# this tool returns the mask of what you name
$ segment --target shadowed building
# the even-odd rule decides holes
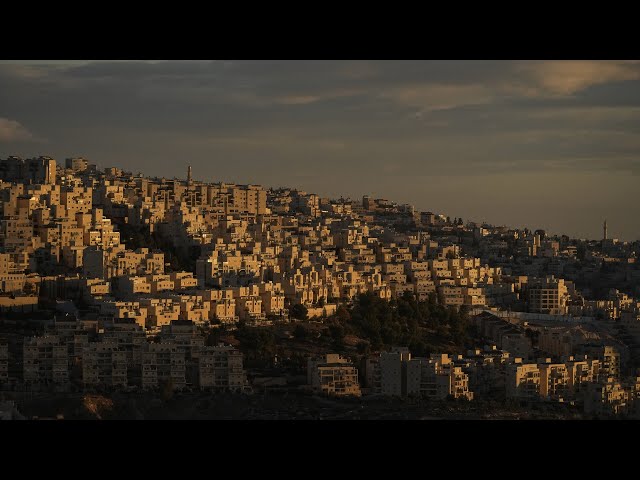
[[[323,357],[319,358],[312,358],[308,360],[307,368],[308,384],[311,385],[312,389],[330,396],[361,396],[360,387],[358,381],[358,371],[348,359],[342,357],[338,354],[327,354]]]

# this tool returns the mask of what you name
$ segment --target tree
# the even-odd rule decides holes
[[[381,338],[380,334],[376,334],[371,340],[371,347],[376,351],[380,351],[383,346],[382,338]]]
[[[357,352],[362,355],[368,355],[370,352],[370,346],[369,342],[363,341],[359,341],[356,347],[357,348]]]
[[[350,320],[351,316],[347,308],[343,305],[339,305],[339,306],[336,311],[336,317],[342,322],[346,322]]]
[[[297,325],[294,330],[293,334],[295,338],[299,340],[303,340],[307,338],[308,337],[308,333],[306,328],[305,327],[301,325]]]
[[[218,328],[211,328],[206,336],[206,345],[209,346],[214,346],[218,345],[221,336],[222,330],[219,326]]]
[[[416,339],[411,341],[408,346],[413,355],[418,356],[416,357],[423,356],[428,356],[431,352],[429,347],[424,340],[420,339]]]
[[[307,320],[308,316],[308,310],[304,305],[300,304],[295,304],[291,310],[291,315],[295,318],[301,320]]]
[[[234,336],[241,342],[240,349],[247,355],[247,359],[257,360],[258,363],[265,364],[272,358],[276,350],[275,336],[272,330],[265,328],[256,328],[244,326],[240,326],[235,332]]]
[[[345,336],[345,329],[339,324],[333,324],[329,326],[329,332],[334,341],[338,344],[342,344]]]

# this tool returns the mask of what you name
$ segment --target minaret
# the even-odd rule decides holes
[[[606,240],[607,240],[607,223],[606,219],[605,219],[603,227],[603,235],[604,233],[603,239]]]
[[[190,164],[188,167],[187,183],[190,185],[192,182],[192,168]]]

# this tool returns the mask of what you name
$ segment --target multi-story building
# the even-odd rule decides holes
[[[65,158],[65,168],[70,169],[75,173],[85,172],[88,168],[88,160],[82,157],[77,157],[73,158]]]
[[[570,398],[570,393],[569,374],[565,363],[552,363],[550,359],[545,359],[544,363],[539,364],[540,380],[540,396],[544,399],[556,401],[564,401]]]
[[[431,399],[444,400],[449,397],[473,400],[473,393],[469,389],[469,378],[462,368],[454,365],[451,358],[446,354],[433,354],[428,358],[415,357],[407,361],[406,376],[407,394],[424,396]]]
[[[170,387],[174,390],[180,390],[184,388],[186,383],[186,368],[184,351],[176,345],[172,343],[150,343],[145,346],[142,356],[142,388],[147,389],[166,388]]]
[[[105,331],[101,334],[103,341],[113,340],[119,345],[119,349],[126,353],[127,369],[127,384],[141,386],[142,378],[142,372],[143,354],[147,341],[146,335],[143,327],[139,325],[132,319],[114,319],[101,323],[104,323],[99,327]]]
[[[85,386],[124,387],[127,385],[127,356],[125,351],[120,348],[117,342],[113,341],[91,342],[83,349],[82,356],[82,378]]]
[[[406,379],[406,364],[411,358],[411,354],[407,348],[395,348],[390,352],[384,352],[380,354],[379,361],[381,392],[383,395],[396,396],[406,396],[407,392]]]
[[[342,357],[338,354],[327,354],[320,358],[309,358],[307,365],[307,377],[308,383],[313,390],[331,396],[360,396],[361,392],[358,380],[358,371],[348,359]]]
[[[167,325],[162,326],[160,334],[160,338],[163,343],[173,343],[184,352],[185,358],[188,362],[197,357],[197,353],[205,346],[205,338],[199,331],[198,327],[193,321],[185,320],[176,320]]]
[[[535,313],[540,313],[556,315],[562,315],[567,313],[568,290],[564,280],[550,276],[543,279],[530,279],[526,286],[526,297],[528,301],[529,311]]]
[[[564,360],[567,368],[569,388],[571,389],[573,395],[577,400],[584,401],[584,394],[588,384],[597,382],[600,375],[601,362],[597,359],[590,359],[585,355],[581,356],[570,356]]]
[[[200,348],[197,354],[198,376],[198,386],[203,390],[217,390],[243,392],[248,391],[249,386],[245,371],[243,368],[243,354],[231,346],[221,345],[217,346],[209,346]]]
[[[541,383],[541,374],[537,364],[522,364],[521,359],[517,359],[514,363],[508,365],[506,372],[506,397],[508,398],[531,401],[536,401],[540,399]]]
[[[590,383],[587,386],[584,404],[585,413],[596,415],[615,415],[627,412],[630,408],[631,399],[629,391],[624,388],[621,383],[609,377],[606,381]]]
[[[69,363],[68,348],[66,344],[60,341],[59,337],[53,335],[37,337],[25,338],[23,352],[23,378],[25,383],[30,385],[51,386],[65,388],[69,382]]]
[[[31,184],[56,184],[56,161],[49,157],[41,157],[29,159],[22,159],[18,157],[10,157],[0,161],[0,177],[6,181],[10,181]]]
[[[608,377],[618,380],[620,379],[621,369],[621,355],[619,351],[616,347],[609,345],[595,344],[591,343],[591,344],[580,345],[580,353],[585,354],[592,358],[600,360],[600,365],[598,375],[598,380],[605,382]]]
[[[0,253],[0,292],[5,293],[18,292],[22,291],[25,285],[26,277],[24,273],[24,269],[12,259],[12,255],[7,253]]]

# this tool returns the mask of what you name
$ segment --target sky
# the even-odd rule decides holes
[[[115,166],[147,175],[185,178],[189,163],[197,180],[295,187],[324,196],[359,198],[365,194],[414,205],[421,211],[427,210],[468,220],[535,229],[582,238],[601,238],[603,220],[608,219],[609,236],[630,241],[640,239],[640,61],[120,61],[47,61],[0,61],[0,157],[49,155],[61,162],[67,157],[82,156],[102,167]]]

